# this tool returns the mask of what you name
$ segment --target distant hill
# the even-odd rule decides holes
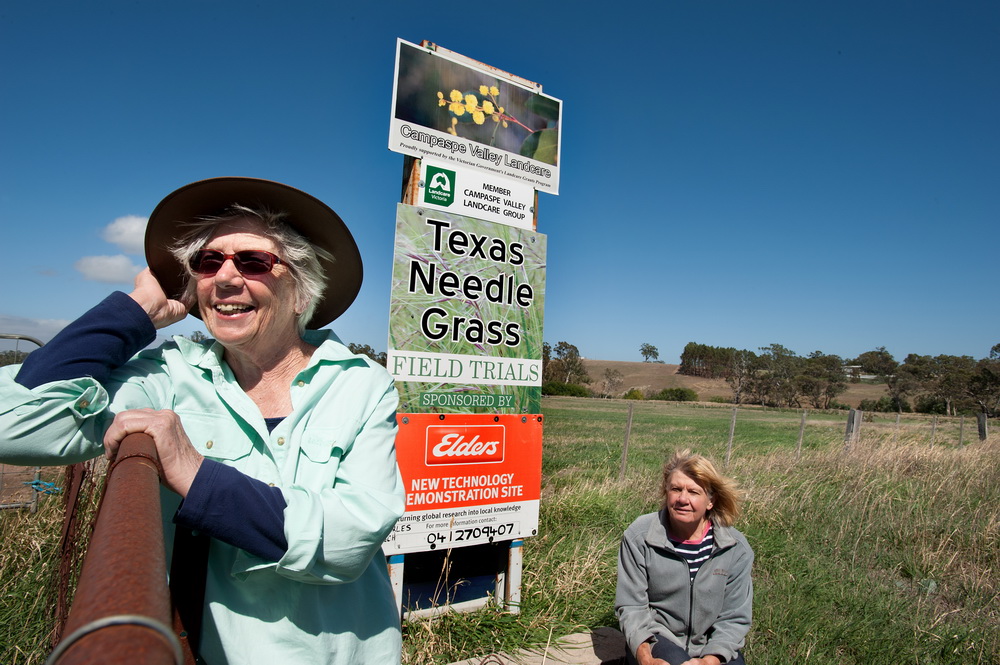
[[[618,370],[624,377],[622,393],[634,388],[641,389],[643,393],[658,392],[665,388],[689,388],[695,391],[701,401],[708,401],[713,397],[732,398],[732,391],[727,383],[720,379],[708,379],[677,374],[679,365],[641,362],[611,361],[584,359],[583,361],[592,382],[591,389],[598,389],[607,369]],[[837,401],[856,408],[863,399],[877,399],[885,394],[884,385],[861,383],[857,384],[849,383],[847,392],[838,397]]]

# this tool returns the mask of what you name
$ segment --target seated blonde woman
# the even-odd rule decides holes
[[[662,477],[662,510],[639,517],[626,530],[619,549],[616,612],[628,645],[628,660],[633,665],[718,665],[722,663],[745,664],[741,651],[751,624],[752,592],[751,571],[754,555],[744,535],[731,526],[739,513],[739,496],[734,482],[722,476],[707,458],[684,451],[675,455],[664,467]]]

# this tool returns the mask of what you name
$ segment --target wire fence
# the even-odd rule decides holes
[[[622,413],[624,439],[618,477],[624,479],[631,438],[647,439],[663,429],[666,421],[657,420],[657,416],[667,417],[672,424],[692,431],[690,439],[697,439],[697,447],[714,451],[727,467],[733,458],[752,450],[759,452],[782,448],[792,450],[797,460],[806,450],[842,441],[845,452],[899,443],[958,448],[985,441],[995,424],[981,414],[948,417],[930,414],[865,412],[858,410],[819,410],[688,403],[629,401]]]

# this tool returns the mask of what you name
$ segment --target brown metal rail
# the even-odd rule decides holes
[[[126,663],[141,663],[151,665],[179,665],[191,657],[182,648],[174,629],[168,588],[159,496],[159,464],[153,439],[146,434],[131,434],[123,441],[116,460],[108,473],[106,488],[79,580],[72,608],[61,640],[47,660],[47,665],[122,665]]]

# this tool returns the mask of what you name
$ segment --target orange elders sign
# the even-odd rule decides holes
[[[397,458],[407,493],[407,509],[382,549],[388,554],[423,551],[440,548],[458,547],[531,536],[537,532],[541,477],[542,415],[447,414],[398,414],[399,432],[396,440]]]
[[[506,428],[503,424],[461,426],[457,425],[441,426],[427,426],[426,431],[427,443],[425,461],[426,465],[486,464],[504,461]]]

